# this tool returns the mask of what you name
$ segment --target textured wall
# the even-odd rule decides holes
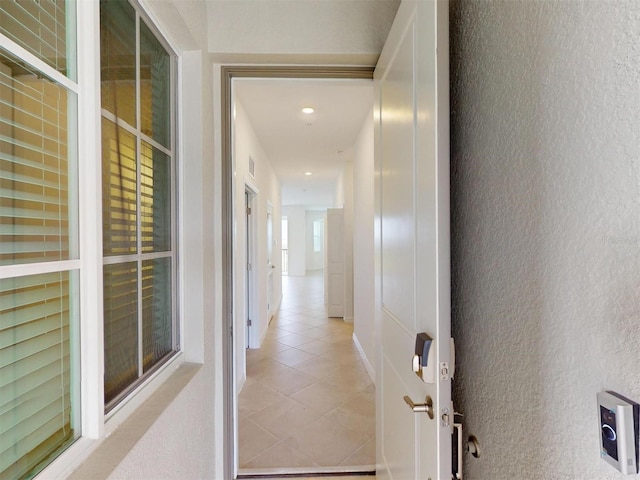
[[[640,108],[640,3],[635,0],[549,1],[453,0],[451,25],[452,105],[452,221],[454,334],[457,340],[458,375],[455,382],[457,407],[464,412],[467,431],[478,436],[484,451],[480,459],[465,458],[469,480],[544,479],[614,480],[622,476],[599,459],[595,393],[610,388],[640,401]]]

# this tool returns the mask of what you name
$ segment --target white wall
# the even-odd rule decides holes
[[[209,40],[210,52],[218,54],[278,54],[287,58],[293,63],[305,63],[314,62],[332,64],[342,61],[353,64],[373,64],[380,52],[399,4],[399,0],[351,0],[347,2],[340,0],[328,0],[312,2],[301,2],[297,0],[234,0],[233,2],[223,1],[209,2]]]
[[[306,275],[306,212],[304,207],[298,206],[282,206],[283,213],[288,219],[289,236],[288,241],[289,276],[302,276]]]
[[[324,256],[325,250],[324,239],[322,240],[320,252],[314,252],[313,225],[314,221],[321,220],[323,221],[323,229],[324,227],[324,215],[326,214],[326,210],[306,210],[306,227],[305,234],[306,238],[305,242],[306,256],[306,263],[305,267],[306,271],[321,270],[324,268]]]
[[[364,355],[367,369],[371,377],[375,379],[374,334],[374,283],[375,268],[374,261],[374,166],[373,111],[370,111],[364,121],[356,141],[353,165],[353,238],[353,299],[354,339]]]
[[[252,267],[255,272],[257,285],[253,323],[250,336],[250,348],[259,348],[268,328],[269,316],[267,294],[268,274],[273,276],[273,298],[275,305],[279,304],[282,293],[280,236],[281,226],[280,199],[280,185],[266,154],[241,103],[235,100],[235,127],[234,150],[235,168],[236,236],[234,257],[236,270],[235,285],[237,302],[235,302],[236,322],[236,376],[239,387],[245,380],[245,363],[246,321],[247,315],[244,297],[245,287],[248,280],[246,268],[245,191],[247,185],[256,192],[256,208],[252,213],[255,227],[255,244],[256,254]],[[274,243],[272,253],[274,270],[267,263],[267,206],[269,202],[273,207],[273,237]],[[255,161],[255,179],[249,175],[249,156]]]
[[[640,3],[636,1],[559,1],[455,0],[452,7],[452,193],[453,327],[457,342],[456,409],[462,411],[467,432],[478,436],[483,450],[480,460],[465,456],[468,478],[500,480],[521,479],[617,480],[623,477],[599,458],[596,392],[608,388],[640,401],[640,105]]]

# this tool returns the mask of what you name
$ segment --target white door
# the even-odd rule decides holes
[[[254,312],[253,300],[255,291],[254,244],[254,236],[253,213],[252,211],[254,194],[248,190],[245,190],[245,203],[246,211],[245,222],[246,270],[245,293],[246,325],[246,348],[250,348],[251,344],[252,320],[253,322]]]
[[[327,311],[329,317],[344,317],[344,218],[343,209],[327,209],[326,224],[326,283],[325,290],[327,293]]]
[[[450,480],[452,416],[450,370],[449,144],[448,43],[448,1],[419,0],[402,2],[375,72],[376,98],[376,201],[377,209],[376,234],[376,311],[378,348],[377,369],[378,479],[409,480]],[[425,383],[412,369],[416,335],[423,332],[433,338],[435,374],[433,383]],[[433,419],[426,413],[413,411],[404,396],[416,404],[427,404],[427,396],[432,399]]]
[[[273,286],[274,282],[273,273],[276,267],[272,260],[274,259],[273,252],[274,241],[273,228],[273,205],[269,202],[267,202],[267,324],[270,320],[273,312],[272,311],[274,305],[273,300]]]

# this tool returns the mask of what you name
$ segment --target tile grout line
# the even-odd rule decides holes
[[[365,440],[360,443],[344,445],[349,449],[339,466],[362,450],[375,436],[375,429],[371,432],[340,419],[349,416],[349,405],[356,397],[365,395],[371,384],[349,391],[350,383],[357,380],[360,375],[368,376],[359,356],[354,354],[351,335],[353,326],[331,319],[320,313],[325,307],[319,302],[312,301],[308,295],[307,300],[298,298],[299,303],[291,304],[284,302],[274,319],[267,334],[268,343],[278,345],[269,349],[269,352],[247,360],[247,366],[251,362],[268,362],[279,367],[271,373],[267,364],[251,375],[247,371],[247,378],[276,395],[286,398],[299,408],[314,411],[313,418],[293,434],[301,432],[320,421],[334,425],[345,431]],[[276,399],[259,410],[242,413],[250,422],[278,441],[248,460],[245,465],[280,445],[299,457],[306,458],[318,466],[316,461],[306,453],[295,448],[295,437],[285,431],[282,436],[279,429],[271,429],[258,423],[257,416],[280,401]],[[338,404],[328,405],[329,409],[320,411],[294,397],[305,390],[317,385],[323,386],[329,390],[344,391],[347,396],[338,400],[330,395],[327,400],[330,404],[337,400]],[[295,383],[288,386],[281,383],[277,385],[269,383],[289,371],[298,374],[300,389]],[[322,359],[325,369],[315,370],[310,367]],[[311,351],[304,350],[304,346],[310,344]],[[288,296],[292,289],[285,289]],[[283,338],[289,343],[278,341]],[[297,362],[296,357],[304,358]],[[300,367],[313,372],[308,373]],[[312,298],[320,300],[319,296]],[[296,318],[303,320],[296,322]]]

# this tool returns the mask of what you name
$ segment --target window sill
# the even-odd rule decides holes
[[[105,425],[106,434],[104,438],[96,440],[81,438],[39,474],[35,480],[65,479],[72,480],[97,480],[106,479],[122,461],[165,410],[188,384],[199,370],[201,365],[185,363],[168,362],[177,369],[170,371],[167,379],[155,389],[151,388],[147,398],[140,401],[131,401],[114,413]]]

